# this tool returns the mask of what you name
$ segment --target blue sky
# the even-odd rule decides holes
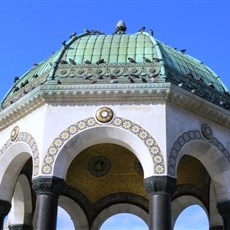
[[[208,223],[208,219],[203,209],[197,205],[192,205],[184,210],[181,214],[177,220],[176,224],[175,222],[174,230],[208,230],[209,228]],[[138,217],[138,218],[131,214],[126,214],[118,214],[110,218],[106,221],[105,221],[100,230],[128,230],[132,227],[132,230],[148,230],[148,228],[145,222]],[[57,229],[60,230],[74,230],[74,226],[69,215],[61,208],[59,208],[58,211],[58,220]]]
[[[133,0],[127,1],[87,1],[83,1],[31,0],[0,0],[0,27],[1,31],[0,42],[1,51],[0,66],[0,98],[2,99],[13,84],[14,76],[21,76],[32,67],[33,63],[38,63],[49,57],[53,51],[56,51],[61,48],[61,41],[68,39],[71,32],[83,33],[84,28],[95,29],[99,30],[108,34],[113,33],[117,23],[120,19],[124,20],[127,26],[127,33],[134,33],[138,31],[140,27],[145,26],[147,32],[151,28],[153,29],[155,38],[169,45],[178,49],[186,49],[188,54],[202,61],[218,74],[229,90],[230,88],[229,63],[230,63],[230,0],[207,0],[161,1],[148,0],[138,1]],[[201,226],[198,230],[206,230],[208,227]],[[181,227],[176,230],[184,230],[182,222]],[[191,217],[191,212],[187,215]],[[186,216],[183,221],[186,222]],[[196,209],[193,213],[197,213]]]

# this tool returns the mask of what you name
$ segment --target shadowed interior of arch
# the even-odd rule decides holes
[[[134,154],[127,149],[119,145],[105,143],[107,144],[98,144],[87,148],[74,158],[68,170],[66,180],[67,184],[79,191],[93,204],[103,198],[115,193],[132,193],[147,199],[147,195],[144,190],[143,185],[143,170],[140,163]]]

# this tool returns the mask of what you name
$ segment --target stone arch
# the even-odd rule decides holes
[[[230,164],[230,154],[226,148],[224,146],[217,138],[213,137],[212,138],[211,140],[208,140],[204,138],[199,130],[191,130],[181,134],[176,140],[171,148],[168,160],[168,171],[169,175],[175,177],[176,175],[176,168],[180,158],[181,158],[180,152],[183,147],[190,142],[199,141],[203,141],[209,143],[213,146],[217,148],[223,155]]]
[[[97,122],[95,118],[91,117],[90,118],[83,120],[71,125],[63,131],[60,134],[53,142],[50,146],[44,158],[42,166],[42,174],[47,175],[52,175],[57,159],[61,154],[64,155],[62,152],[70,152],[68,148],[71,146],[69,144],[74,136],[77,142],[81,137],[82,139],[81,146],[84,141],[84,148],[88,147],[93,144],[100,143],[100,141],[107,141],[113,139],[114,143],[122,145],[130,150],[135,152],[135,149],[130,147],[136,145],[137,141],[141,145],[146,153],[150,156],[147,161],[150,160],[152,169],[151,168],[151,173],[147,173],[148,170],[143,167],[144,171],[145,177],[150,176],[156,174],[160,175],[165,174],[165,161],[162,153],[158,145],[153,137],[143,128],[139,125],[129,120],[123,118],[117,117],[109,124],[102,124]],[[121,141],[121,137],[119,135],[123,135],[125,132],[129,134],[129,137],[135,142],[127,144],[123,141]],[[92,133],[96,136],[95,143],[89,143],[89,137],[91,137],[91,141],[93,141]],[[143,161],[141,158],[141,154],[136,154],[142,165]],[[63,177],[59,172],[59,175],[54,175]],[[115,139],[115,132],[118,136]],[[105,136],[102,135],[104,133],[108,134]],[[88,133],[88,137],[84,135]],[[149,161],[146,165],[150,165]],[[103,136],[102,138],[99,137],[99,135]],[[100,131],[103,129],[104,132]]]
[[[95,219],[92,225],[92,230],[98,230],[107,219],[112,216],[118,214],[123,213],[127,213],[132,214],[140,218],[148,225],[148,213],[144,210],[138,206],[132,204],[126,203],[121,203],[123,204],[118,204],[112,205],[106,208],[99,213]]]
[[[75,229],[87,230],[89,229],[88,222],[87,218],[84,212],[80,206],[74,201],[72,199],[65,196],[60,196],[58,201],[58,205],[64,209],[70,216],[73,222]]]
[[[12,200],[12,206],[9,215],[8,220],[8,224],[11,225],[25,225],[32,226],[32,199],[31,190],[29,182],[27,178],[24,174],[21,174],[18,178],[18,180],[15,187],[14,194]]]
[[[216,192],[212,183],[211,181],[210,186],[210,190],[209,195],[210,193],[209,208],[210,229],[212,228],[210,227],[222,226],[223,224],[223,220],[221,216],[218,212],[217,207],[217,203]]]
[[[13,141],[10,139],[6,142],[0,150],[0,160],[1,158],[1,157],[6,151],[9,147],[16,143],[23,142],[29,145],[32,157],[33,163],[33,176],[37,176],[39,172],[39,153],[36,141],[35,140],[32,135],[26,132],[20,132],[15,140]]]
[[[1,163],[0,185],[0,199],[9,201],[10,203],[12,198],[14,189],[15,186],[19,175],[22,168],[26,162],[32,155],[30,146],[23,142],[17,142],[12,144],[5,150],[0,159]]]
[[[172,201],[172,214],[173,226],[175,225],[176,221],[179,216],[183,211],[183,210],[192,205],[199,205],[205,212],[208,217],[208,211],[202,202],[197,198],[193,196],[189,195],[183,195],[178,197]]]
[[[229,199],[230,193],[230,188],[227,187],[229,175],[230,175],[230,154],[224,146],[218,139],[213,136],[211,138],[207,138],[198,130],[190,130],[183,133],[177,138],[172,147],[168,159],[168,174],[173,177],[176,177],[176,173],[178,164],[183,155],[190,155],[194,157],[200,161],[204,166],[208,172],[211,178],[213,184],[217,193],[217,201]]]

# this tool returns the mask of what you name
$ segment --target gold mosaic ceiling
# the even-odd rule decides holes
[[[75,157],[69,168],[67,175],[67,184],[75,188],[80,191],[93,203],[105,196],[115,193],[124,192],[133,193],[147,198],[147,194],[144,190],[143,181],[143,173],[141,168],[139,162],[133,153],[121,146],[113,144],[97,144],[86,149],[82,151],[79,155]]]
[[[144,190],[143,181],[143,173],[139,162],[133,153],[121,146],[113,144],[97,144],[82,151],[72,162],[69,168],[66,181],[68,185],[74,187],[86,196],[92,204],[104,197],[116,193],[125,192],[139,195],[147,199],[148,197]],[[205,179],[208,175],[202,164],[194,158],[189,156],[184,156],[178,166],[177,181],[177,185],[193,185],[201,190],[205,189],[206,183]]]

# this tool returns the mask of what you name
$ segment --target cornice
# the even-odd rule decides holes
[[[165,104],[169,102],[178,104],[183,107],[223,125],[230,127],[230,112],[227,110],[197,96],[181,88],[170,83],[158,83],[136,84],[115,84],[109,85],[105,84],[89,85],[57,85],[55,81],[52,85],[52,81],[48,84],[42,85],[36,88],[5,109],[0,112],[0,130],[2,130],[38,108],[45,104],[50,104],[54,106],[63,105],[61,106],[90,105],[123,105],[146,104]]]

